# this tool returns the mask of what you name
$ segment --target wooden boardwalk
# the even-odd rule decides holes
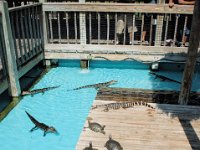
[[[99,108],[90,110],[88,117],[92,118],[91,122],[97,122],[101,124],[106,126],[105,129],[106,134],[104,136],[103,134],[94,132],[87,128],[88,129],[83,130],[81,134],[78,142],[76,146],[76,150],[83,150],[86,146],[87,148],[91,140],[93,147],[99,150],[107,150],[104,146],[110,135],[111,135],[113,139],[119,142],[122,146],[124,150],[185,150],[200,149],[200,118],[200,107],[196,106],[186,106],[162,104],[149,103],[157,109],[152,110],[144,106],[137,106],[133,108],[115,110],[111,110],[107,112],[103,112],[103,108]],[[100,104],[110,103],[114,101],[109,101],[95,100],[93,105]],[[88,126],[87,119],[84,126],[86,127]]]

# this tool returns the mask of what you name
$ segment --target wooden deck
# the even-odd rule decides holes
[[[164,104],[160,104],[150,103],[150,105],[154,106],[156,110],[151,110],[146,107],[142,106],[137,106],[133,108],[115,110],[111,110],[107,112],[101,111],[104,109],[98,108],[99,109],[90,110],[88,117],[92,118],[91,122],[97,122],[102,125],[106,125],[105,130],[106,134],[96,133],[87,128],[86,130],[82,132],[76,147],[76,150],[81,150],[88,146],[90,141],[92,141],[93,148],[97,148],[99,150],[103,150],[107,149],[104,146],[110,135],[111,135],[113,139],[119,142],[122,146],[124,150],[176,150],[183,150],[200,149],[200,111],[200,107],[194,106],[185,106]],[[93,105],[113,102],[114,101],[109,101],[95,100]],[[89,126],[88,125],[87,120],[85,123],[85,127]]]

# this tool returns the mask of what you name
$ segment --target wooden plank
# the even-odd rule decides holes
[[[163,150],[192,149],[191,146],[199,148],[200,144],[193,135],[196,134],[200,137],[200,129],[199,127],[200,123],[199,114],[197,118],[188,117],[186,114],[192,114],[193,116],[200,113],[199,106],[181,106],[165,104],[158,104],[148,103],[157,109],[154,110],[156,111],[152,111],[147,108],[143,106],[135,106],[134,108],[111,110],[109,112],[105,112],[100,109],[94,109],[89,112],[88,118],[92,118],[91,122],[96,122],[105,125],[105,129],[106,135],[100,133],[96,133],[87,128],[83,130],[80,136],[76,146],[76,150],[81,150],[88,146],[89,142],[92,141],[93,147],[101,150],[105,149],[104,145],[108,139],[109,135],[111,135],[113,139],[118,141],[122,146],[124,150],[137,149],[150,150],[148,149],[158,150],[162,149]],[[186,126],[183,127],[178,118],[180,114],[185,114],[185,119],[191,119],[191,121],[188,121]],[[115,102],[113,101],[106,101],[102,100],[98,101],[94,100],[93,105],[105,104]],[[88,125],[87,120],[84,126],[87,127]],[[187,130],[188,135],[185,134]],[[173,113],[174,117],[171,117]]]
[[[20,68],[18,72],[18,76],[21,77],[25,74],[35,66],[42,60],[44,59],[44,56],[42,52],[41,54],[40,54],[36,57],[21,68]]]
[[[39,34],[40,34],[39,30],[40,26],[38,22],[38,17],[37,12],[38,14],[37,9],[37,7],[33,7],[34,17],[35,24],[36,26],[35,31],[36,29],[35,33],[36,31],[36,35],[35,40],[37,41],[36,44],[37,42],[36,46],[37,44],[38,54],[41,50],[40,44],[41,46],[40,42],[40,38]]]
[[[14,13],[10,13],[10,15],[11,19],[10,17],[11,22],[11,26],[12,30],[13,38],[16,39],[16,35],[15,37],[16,31],[15,32],[16,27],[14,25],[14,15],[13,17]],[[17,64],[17,66],[19,66],[21,62],[20,63],[19,55],[17,49],[17,45],[16,40],[14,40],[14,44],[16,57],[17,59],[16,58]]]
[[[19,15],[17,11],[15,12],[16,16],[15,20],[16,22],[17,34],[18,38],[17,38],[19,49],[20,60],[21,62],[19,66],[17,67],[21,66],[21,63],[22,65],[25,61],[25,54],[24,56],[23,51],[21,37],[19,26],[20,28],[19,19]]]
[[[25,10],[23,9],[31,8],[36,6],[40,6],[43,4],[41,3],[34,3],[36,4],[26,5],[18,6],[9,8],[9,10],[8,8],[9,12],[20,10]]]
[[[21,31],[20,29],[22,35],[23,47],[23,54],[25,57],[26,62],[28,59],[29,59],[27,47],[27,42],[25,40],[25,33],[24,29],[25,31],[24,26],[25,28],[24,23],[24,17],[22,12],[24,11],[22,10],[19,11],[20,17],[19,16],[20,20],[20,27]]]
[[[8,80],[7,79],[3,79],[5,80],[1,81],[0,88],[0,94],[2,94],[5,90],[9,88],[8,84]]]
[[[84,52],[101,53],[119,53],[124,54],[122,53],[139,54],[145,54],[149,55],[162,54],[166,54],[187,53],[187,48],[185,47],[173,47],[155,46],[139,46],[133,45],[135,46],[129,45],[95,45],[97,44],[89,45],[85,45],[63,44],[46,44],[45,47],[45,51],[52,52],[57,52],[64,53],[72,51]]]
[[[173,63],[173,60],[179,62],[185,62],[186,58],[181,56],[167,56],[167,57],[164,55],[154,55],[132,54],[134,55],[126,54],[111,54],[93,53],[89,52],[85,53],[71,52],[67,53],[57,52],[53,53],[49,52],[45,52],[45,58],[48,59],[87,59],[98,60],[119,61],[124,61],[128,60],[131,61],[136,61],[146,63],[151,63],[157,61],[159,62],[160,60],[162,63],[162,59],[166,60],[167,63],[171,61],[167,61],[167,59],[169,60],[171,59]]]
[[[86,44],[86,14],[84,13],[80,13],[79,15],[80,29],[80,40],[81,44]]]
[[[37,41],[37,33],[36,29],[37,31],[35,16],[35,11],[33,7],[30,8],[31,16],[31,22],[33,29],[33,35],[34,47],[36,54],[39,52]]]
[[[21,91],[18,78],[19,79],[17,71],[16,57],[14,48],[14,43],[12,35],[11,27],[10,22],[10,18],[9,16],[7,2],[1,1],[0,2],[0,10],[2,10],[2,17],[3,27],[6,50],[7,62],[9,79],[10,87],[11,96],[16,97],[18,97],[20,95]]]
[[[77,12],[75,11],[82,12],[131,12],[150,13],[158,13],[163,14],[167,12],[171,14],[192,14],[193,12],[193,6],[184,5],[184,7],[181,5],[176,5],[172,8],[169,8],[168,4],[162,5],[164,4],[130,4],[110,3],[87,3],[83,4],[75,3],[44,3],[43,6],[43,11],[68,11]]]
[[[158,15],[157,18],[156,32],[154,33],[156,34],[155,37],[155,46],[160,46],[161,45],[162,35],[163,31],[162,33],[163,28],[163,24],[164,16],[162,15]]]
[[[28,18],[27,9],[25,9],[24,11],[23,9],[24,16],[24,20],[25,32],[27,47],[26,45],[27,49],[29,58],[33,57],[32,56],[31,52],[30,39],[29,41],[30,37],[30,33],[29,35],[30,31],[29,33],[28,20],[27,16]]]
[[[30,41],[31,46],[31,50],[33,57],[36,53],[34,45],[33,36],[33,30],[31,20],[31,15],[30,8],[27,9],[28,13],[27,18],[28,16],[28,20],[27,23],[28,21],[28,26],[30,33],[30,37],[29,35],[30,39],[31,43]]]

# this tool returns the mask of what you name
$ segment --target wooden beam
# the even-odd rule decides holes
[[[191,90],[193,76],[195,68],[197,58],[198,54],[198,50],[200,39],[200,1],[198,0],[196,0],[194,8],[193,18],[192,25],[191,33],[189,41],[188,56],[188,58],[185,67],[182,81],[181,90],[179,97],[179,104],[186,105],[188,102],[189,95]]]
[[[61,53],[69,53],[71,52],[76,53],[74,52],[83,53],[107,53],[114,53],[119,54],[119,53],[142,54],[150,55],[163,54],[173,54],[178,53],[187,54],[187,48],[185,47],[173,47],[155,46],[143,46],[133,45],[135,46],[129,45],[98,45],[94,44],[90,45],[91,44],[84,45],[76,44],[46,44],[45,47],[45,52],[52,52],[52,53],[56,52]]]
[[[19,10],[23,10],[29,8],[41,5],[41,3],[35,3],[37,4],[25,5],[14,7],[12,7],[8,9],[9,11],[10,12]]]
[[[19,79],[21,77],[29,71],[35,66],[42,60],[44,59],[44,54],[42,53],[37,56],[32,60],[25,65],[21,68],[19,69],[18,73]]]
[[[181,5],[176,5],[172,8],[169,8],[168,4],[130,4],[110,3],[66,3],[43,3],[43,11],[59,11],[78,12],[131,12],[150,13],[158,13],[163,14],[167,12],[167,13],[172,14],[192,14],[193,12],[193,6]]]
[[[2,94],[7,88],[8,90],[9,85],[8,87],[8,80],[7,79],[3,79],[5,80],[1,81],[0,88],[0,94]]]
[[[5,47],[6,51],[7,65],[9,78],[9,82],[11,95],[13,97],[18,97],[20,95],[21,91],[19,82],[18,78],[19,80],[17,69],[16,59],[14,43],[12,34],[10,20],[7,3],[6,1],[0,1],[0,9],[2,12],[3,32],[4,30]]]

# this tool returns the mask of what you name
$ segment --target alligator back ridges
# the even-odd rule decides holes
[[[136,102],[127,102],[115,103],[111,103],[100,105],[98,105],[92,106],[92,109],[103,108],[104,108],[104,111],[109,111],[111,109],[115,110],[118,109],[122,108],[124,109],[128,108],[132,108],[136,106],[145,106],[154,110],[155,108],[147,103],[142,101],[138,101]]]

